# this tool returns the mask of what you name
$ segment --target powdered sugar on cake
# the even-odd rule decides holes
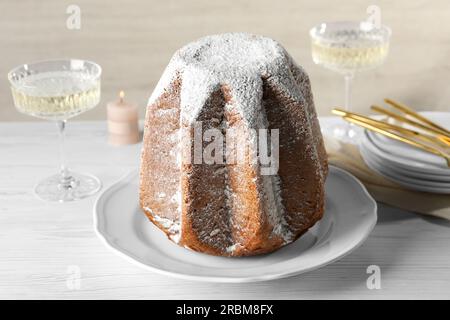
[[[152,104],[161,96],[172,81],[179,75],[183,80],[181,95],[181,104],[182,118],[192,122],[206,100],[217,87],[225,84],[230,88],[234,105],[239,109],[242,116],[247,121],[251,128],[255,128],[256,120],[260,110],[262,95],[262,78],[270,77],[286,94],[299,101],[304,101],[302,96],[293,80],[288,61],[290,57],[282,47],[275,41],[269,38],[243,33],[230,33],[217,36],[208,36],[189,44],[177,51],[164,72],[149,100],[148,105]]]
[[[306,73],[297,65],[281,45],[269,38],[243,33],[231,33],[205,37],[178,50],[169,63],[148,102],[149,106],[156,105],[161,97],[172,95],[171,90],[179,90],[179,106],[151,111],[159,117],[172,119],[179,110],[179,127],[165,138],[174,147],[166,152],[182,173],[183,167],[183,144],[183,129],[192,127],[214,93],[224,88],[228,89],[230,98],[224,107],[225,113],[238,113],[246,129],[245,137],[250,148],[251,170],[256,173],[251,182],[257,192],[264,216],[259,223],[267,220],[272,227],[270,231],[274,238],[281,238],[284,245],[293,241],[298,237],[298,230],[293,231],[286,217],[288,214],[283,201],[284,184],[278,175],[260,175],[260,164],[256,161],[258,140],[257,129],[268,129],[269,125],[264,108],[271,107],[263,104],[264,86],[268,84],[277,90],[284,98],[301,106],[305,106],[303,124],[299,131],[303,130],[302,139],[306,145],[303,150],[305,157],[316,163],[321,163],[318,147],[322,136],[313,133],[316,117]],[[149,213],[154,221],[162,227],[173,241],[178,243],[182,237],[183,211],[186,204],[181,178],[178,182],[178,190],[161,195],[161,200],[176,204],[178,219],[168,219],[146,206],[144,210]],[[235,206],[240,204],[230,187],[229,167],[220,166],[211,173],[215,177],[223,177],[226,182],[224,188],[208,190],[209,194],[224,198],[225,207],[229,209],[230,223],[234,229],[242,229],[247,227],[233,224],[232,217]],[[211,244],[222,234],[223,230],[214,225],[209,230],[196,233],[201,243]],[[222,254],[232,255],[246,246],[229,234]],[[221,119],[212,117],[207,120],[220,123],[219,129],[227,129],[230,125],[222,114]],[[320,176],[323,184],[325,170],[322,164],[314,168],[316,176]],[[312,214],[303,211],[302,204],[295,214],[308,216]],[[211,210],[209,201],[201,210]],[[181,84],[179,88],[172,85],[178,79]],[[293,141],[301,138],[298,136],[292,136]],[[189,248],[187,243],[181,244]],[[290,140],[283,143],[289,144]]]
[[[178,243],[181,235],[181,231],[180,222],[176,220],[175,221],[170,219],[164,218],[161,217],[154,213],[150,208],[146,207],[142,208],[152,216],[152,217],[156,223],[160,224],[163,228],[167,230],[169,234],[168,233],[169,238],[173,240],[176,243]]]

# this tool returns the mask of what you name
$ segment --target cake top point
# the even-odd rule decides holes
[[[226,33],[222,34],[207,36],[188,44],[177,51],[174,55],[149,100],[148,105],[152,105],[160,97],[165,93],[171,90],[171,86],[177,78],[181,83],[180,106],[182,120],[191,123],[195,120],[212,93],[226,87],[232,98],[230,104],[252,128],[261,127],[257,120],[261,113],[261,102],[263,94],[263,82],[271,83],[292,100],[303,100],[302,95],[292,74],[293,60],[281,45],[276,41],[266,37],[245,33]],[[300,70],[301,76],[307,76]]]
[[[278,59],[284,56],[284,50],[277,42],[269,38],[245,33],[224,33],[226,34],[213,35],[204,37],[181,48],[175,56],[183,64],[197,67],[200,69],[206,69],[215,73],[237,73],[262,72],[266,69]]]

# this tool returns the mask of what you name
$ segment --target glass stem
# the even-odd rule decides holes
[[[60,187],[65,188],[65,189],[70,188],[71,184],[71,180],[70,175],[68,169],[66,165],[65,154],[65,129],[67,120],[59,120],[58,119],[57,124],[59,135],[59,143],[60,165],[60,173],[61,177],[60,182]]]
[[[344,75],[345,83],[345,104],[344,106],[346,111],[351,111],[351,96],[352,82],[354,75],[353,73],[348,73]]]

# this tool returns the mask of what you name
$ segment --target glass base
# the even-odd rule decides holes
[[[336,125],[331,128],[330,127],[333,137],[338,140],[345,143],[357,144],[357,132],[354,125],[349,123],[345,123],[337,125]]]
[[[53,175],[38,183],[34,190],[36,195],[43,200],[54,202],[67,202],[82,199],[96,193],[101,187],[101,183],[99,179],[94,176],[87,174],[82,174],[70,172],[65,175],[57,174]]]

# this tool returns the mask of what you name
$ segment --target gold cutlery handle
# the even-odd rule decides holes
[[[388,104],[397,109],[419,120],[428,125],[445,133],[450,134],[450,131],[443,127],[435,123],[434,122],[418,113],[409,107],[403,104],[397,102],[387,98],[383,100]]]
[[[421,129],[428,132],[442,136],[446,136],[445,137],[450,139],[450,135],[445,132],[442,131],[442,130],[427,126],[420,123],[416,121],[411,120],[398,114],[381,107],[379,106],[373,105],[372,104],[371,109],[377,112],[388,116],[401,122],[409,124],[413,126]]]
[[[450,146],[450,140],[443,136],[436,137],[429,135],[413,130],[409,129],[389,123],[374,119],[360,114],[347,111],[338,108],[334,108],[332,111],[333,113],[343,117],[344,116],[350,116],[357,119],[374,124],[374,125],[389,129],[394,129],[394,130],[406,135],[419,139],[428,143],[434,144],[440,147],[447,148]]]
[[[343,115],[343,119],[347,121],[355,124],[388,137],[393,139],[410,145],[427,152],[443,157],[446,161],[448,167],[450,167],[450,156],[438,149],[436,149],[425,144],[412,140],[401,135],[390,131],[387,129],[380,127],[375,124],[376,120],[370,119],[375,122],[368,121],[361,118],[358,118],[346,112],[347,115]],[[337,109],[333,109],[334,113],[342,115],[342,110]]]

